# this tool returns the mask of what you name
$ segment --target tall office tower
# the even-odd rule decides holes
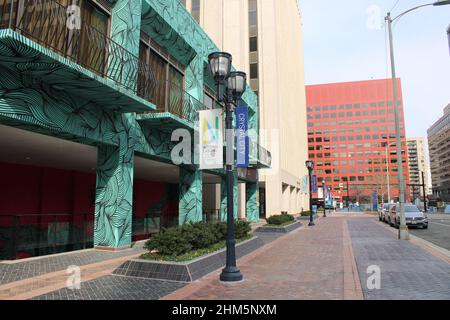
[[[259,97],[259,105],[260,143],[271,151],[272,161],[270,170],[259,170],[260,188],[260,216],[268,216],[282,212],[297,213],[303,209],[308,210],[307,170],[305,164],[307,157],[306,112],[302,34],[302,17],[296,0],[187,0],[184,4],[203,28],[222,50],[229,52],[233,55],[233,64],[240,70],[244,71],[248,74],[250,85]]]
[[[423,183],[422,178],[424,178],[425,186],[425,195],[429,194],[428,193],[428,178],[429,174],[428,169],[428,165],[426,160],[425,145],[424,138],[420,137],[416,138],[407,138],[408,156],[409,175],[410,181],[410,185],[407,190],[411,195],[413,200],[420,197],[422,200],[424,195],[423,192],[423,187],[420,185]]]
[[[388,79],[374,80],[313,85],[306,86],[307,97],[308,139],[309,158],[315,162],[315,172],[320,183],[324,180],[326,185],[331,187],[335,196],[344,201],[349,197],[352,202],[370,202],[375,191],[380,201],[387,201],[388,197],[392,200],[398,199],[398,176],[396,146],[394,106],[392,94],[392,80]],[[399,91],[398,100],[402,147],[402,156],[404,179],[406,186],[409,179],[407,163],[405,131],[401,87],[401,80],[397,79]]]
[[[428,136],[430,163],[430,168],[431,174],[433,195],[439,198],[443,201],[450,201],[450,104],[444,108],[444,115],[429,128],[427,132]]]

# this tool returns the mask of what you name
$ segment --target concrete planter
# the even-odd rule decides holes
[[[288,225],[279,227],[275,226],[264,226],[260,227],[255,231],[258,232],[279,233],[288,233],[302,226],[302,223],[298,221],[294,221],[294,222]]]
[[[154,261],[141,259],[133,259],[124,263],[112,273],[117,275],[157,279],[190,282],[194,281],[220,268],[225,266],[226,260],[226,249],[221,250],[204,256],[202,256],[190,261],[182,262]],[[254,237],[236,245],[236,257],[237,259],[250,253],[264,245],[263,241],[257,237]]]

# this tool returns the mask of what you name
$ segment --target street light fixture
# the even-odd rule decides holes
[[[217,88],[217,100],[220,102],[225,102],[226,121],[226,177],[227,199],[227,228],[226,251],[226,265],[220,276],[220,280],[225,282],[240,281],[243,277],[236,265],[236,261],[235,246],[236,242],[234,236],[234,216],[233,193],[234,178],[233,174],[234,156],[234,150],[233,146],[234,138],[232,127],[233,115],[232,117],[233,104],[237,105],[246,89],[246,74],[243,72],[231,72],[232,57],[229,53],[221,52],[216,52],[209,55],[209,61],[210,71],[214,78]]]
[[[401,149],[402,149],[400,136],[399,113],[397,103],[397,86],[395,65],[392,29],[392,23],[406,14],[417,9],[428,6],[441,6],[450,4],[450,0],[445,0],[418,6],[410,9],[400,14],[394,18],[391,18],[391,14],[389,11],[385,19],[387,22],[389,34],[390,53],[393,88],[393,97],[394,103],[393,103],[395,114],[395,128],[396,138],[397,160],[398,171],[399,191],[400,220],[399,233],[399,239],[405,240],[409,240],[409,236],[408,229],[406,225],[405,210],[404,206],[405,198],[405,187],[403,179],[403,166]]]
[[[306,160],[305,164],[308,170],[309,178],[309,198],[310,216],[310,221],[308,225],[309,226],[313,226],[315,225],[313,219],[313,213],[312,194],[312,171],[314,167],[314,162],[310,160]]]

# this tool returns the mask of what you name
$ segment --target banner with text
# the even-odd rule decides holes
[[[200,168],[201,170],[206,169],[219,169],[223,168],[223,109],[212,109],[210,110],[205,110],[199,111],[199,136],[200,148],[199,152]]]
[[[248,125],[248,107],[244,106],[242,107],[237,107],[235,111],[236,117],[236,137],[237,141],[236,148],[237,152],[236,167],[241,168],[247,168],[249,165],[249,148]]]

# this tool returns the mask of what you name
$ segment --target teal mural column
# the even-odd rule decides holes
[[[254,182],[250,183],[246,183],[246,220],[249,222],[258,222],[259,220],[259,209],[257,201],[258,186],[258,182]]]
[[[221,198],[220,217],[223,222],[227,221],[227,190],[226,177],[224,176],[221,181]],[[234,178],[233,193],[234,219],[237,219],[238,215],[238,176],[236,171],[233,172]]]
[[[108,71],[118,77],[122,77],[122,81],[130,88],[135,90],[137,86],[138,66],[138,60],[135,58],[139,56],[139,50],[142,8],[142,0],[116,0],[112,11],[111,28],[111,39],[122,47],[128,51],[122,51],[119,47],[115,46],[110,49],[113,51],[115,60],[110,62],[117,68],[123,69],[119,71],[111,69]],[[117,59],[120,58],[121,62],[119,65]]]
[[[122,144],[121,146],[99,145],[98,149],[96,190],[95,211],[94,234],[94,246],[100,248],[108,248],[117,249],[131,246],[133,183],[133,176],[134,168],[133,157],[134,153],[132,148]]]
[[[203,184],[202,177],[202,170],[191,170],[184,168],[180,167],[179,176],[179,186],[180,190],[179,199],[179,225],[190,222],[198,222],[202,221],[202,194],[203,196],[202,188]]]

